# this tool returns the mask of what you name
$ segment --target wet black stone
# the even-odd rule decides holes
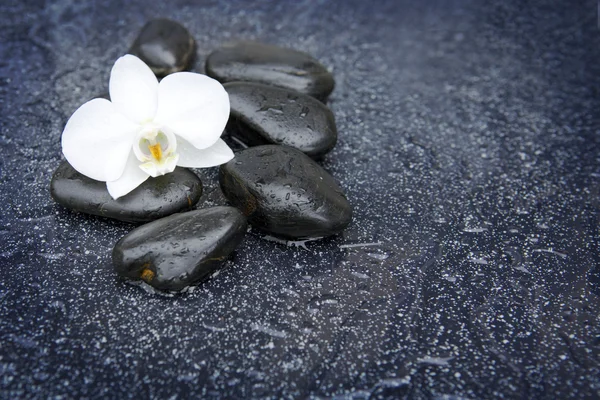
[[[352,218],[352,208],[340,187],[331,175],[305,154],[288,146],[267,145],[249,148],[238,153],[233,160],[221,166],[219,176],[221,189],[228,200],[245,214],[252,225],[260,230],[273,235],[290,239],[302,239],[323,237],[339,233],[348,226]]]
[[[334,88],[334,79],[330,72],[314,58],[305,53],[285,48],[254,42],[241,42],[222,47],[210,54],[206,62],[206,74],[222,82],[241,81],[249,81],[272,85],[290,89],[312,96],[325,101]]]
[[[248,145],[252,146],[266,144],[281,144],[293,147],[314,158],[319,158],[331,150],[337,141],[337,132],[334,116],[327,106],[312,97],[293,91],[257,83],[241,82],[233,82],[224,85],[229,95],[231,107],[231,115],[229,123],[230,132]]]
[[[141,279],[159,290],[180,290],[205,278],[222,266],[226,258],[232,253],[242,240],[247,229],[247,219],[234,207],[214,207],[206,209],[172,215],[136,228],[118,241],[113,250],[112,258],[115,269],[120,276],[132,279]]]
[[[183,168],[177,168],[171,173],[155,178],[150,178],[137,188],[116,200],[111,197],[106,187],[106,183],[90,179],[76,171],[68,162],[64,161],[55,172],[51,181],[51,195],[55,201],[65,207],[82,212],[123,221],[136,223],[152,221],[185,210],[190,210],[199,199],[202,193],[202,184],[199,178],[192,172]]]
[[[129,51],[132,54],[137,56],[145,62],[157,76],[163,76],[189,68],[195,54],[196,45],[193,38],[184,26],[174,21],[166,19],[157,19],[148,22],[142,29]]]

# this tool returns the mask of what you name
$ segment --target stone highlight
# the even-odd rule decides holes
[[[298,150],[285,146],[267,145],[249,148],[236,154],[234,159],[220,167],[219,179],[222,191],[231,204],[240,209],[247,217],[252,226],[268,234],[288,239],[305,239],[318,238],[333,235],[344,230],[352,220],[352,208],[342,190],[333,177],[308,156]]]
[[[241,242],[247,230],[247,221],[243,214],[235,208],[222,206],[176,214],[136,228],[118,241],[113,250],[112,256],[113,264],[117,273],[124,278],[142,280],[159,290],[178,291],[203,280],[222,267],[225,261]]]
[[[314,97],[324,102],[335,87],[335,83],[332,74],[314,58],[306,53],[286,48],[255,42],[245,41],[226,45],[210,54],[206,61],[206,74],[222,82],[245,81],[267,84],[294,90]]]
[[[314,98],[294,91],[261,84],[246,82],[233,82],[223,85],[229,95],[231,110],[228,131],[249,146],[269,144],[281,144],[295,148],[316,159],[321,158],[335,146],[337,139],[337,130],[333,114],[328,107]]]
[[[174,21],[166,19],[155,19],[147,23],[142,29],[129,51],[129,53],[137,56],[147,64],[157,76],[162,77],[172,73],[189,69],[195,55],[196,47],[195,41],[185,27]]]
[[[193,172],[184,168],[177,168],[171,173],[155,178],[150,178],[128,194],[115,200],[110,195],[106,187],[106,183],[91,179],[77,172],[67,161],[63,161],[53,175],[50,186],[50,192],[53,199],[62,206],[76,211],[133,223],[140,223],[152,221],[182,211],[191,210],[201,197],[202,191],[202,182]]]

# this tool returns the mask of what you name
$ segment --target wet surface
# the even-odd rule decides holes
[[[243,144],[250,146],[269,144],[279,144],[293,147],[316,159],[320,159],[335,146],[337,139],[337,131],[333,114],[325,105],[315,98],[297,92],[256,83],[240,82],[233,82],[224,84],[230,100],[230,119],[227,126],[226,133],[238,138]]]
[[[325,101],[334,87],[334,80],[330,71],[307,53],[285,47],[253,41],[240,41],[227,44],[211,53],[207,58],[205,65],[206,74],[222,82],[248,81],[290,89],[312,96]]]
[[[136,228],[118,241],[113,250],[112,257],[116,272],[125,278],[141,280],[155,288],[167,291],[173,290],[178,292],[211,276],[222,266],[229,255],[233,252],[243,239],[247,231],[247,219],[237,208],[222,206],[202,209],[173,215]]]
[[[598,244],[600,181],[599,128],[600,46],[595,3],[519,2],[438,1],[316,2],[146,2],[5,2],[0,5],[0,161],[0,238],[0,398],[95,397],[117,398],[266,397],[461,399],[494,398],[596,398],[600,389],[600,276]],[[333,71],[337,85],[328,103],[335,115],[339,134],[338,144],[321,164],[340,182],[354,208],[354,221],[341,237],[287,246],[251,232],[220,273],[191,292],[167,298],[119,281],[111,264],[111,247],[135,225],[70,213],[54,203],[49,195],[50,178],[60,162],[60,135],[67,119],[82,102],[107,90],[110,67],[132,42],[145,22],[158,16],[180,21],[197,40],[198,56],[193,70],[202,71],[205,56],[225,42],[237,39],[259,40],[308,52]],[[197,171],[206,187],[198,208],[224,204],[215,169]]]
[[[167,19],[155,19],[147,23],[142,29],[129,51],[129,53],[137,56],[145,62],[153,71],[158,76],[164,76],[168,74],[184,70],[189,67],[194,56],[196,46],[195,41],[188,31],[178,23]]]
[[[269,235],[292,240],[313,240],[331,236],[343,232],[352,221],[352,207],[336,180],[307,155],[296,149],[287,146],[275,145],[265,145],[245,149],[236,153],[234,159],[221,166],[219,172],[220,189],[225,198],[247,216],[252,227]]]

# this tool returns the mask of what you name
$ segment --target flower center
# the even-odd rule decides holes
[[[171,132],[152,123],[146,123],[141,128],[134,142],[133,148],[136,158],[142,163],[139,167],[151,176],[155,177],[169,173],[175,169],[179,156],[176,152],[177,144],[175,135]]]
[[[148,147],[151,153],[155,160],[159,160],[159,162],[162,158],[162,148],[160,144],[158,143],[154,145],[149,145]]]

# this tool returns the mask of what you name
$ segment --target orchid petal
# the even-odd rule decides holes
[[[62,150],[68,162],[79,172],[95,180],[104,181],[114,180],[121,176],[125,167],[129,153],[131,152],[133,139],[139,127],[117,111],[113,105],[107,99],[94,99],[80,106],[68,120],[62,135]]]
[[[110,195],[115,199],[128,194],[148,179],[150,176],[139,167],[140,163],[131,150],[125,168],[122,175],[117,180],[109,181],[107,183],[107,188]]]
[[[233,152],[229,147],[222,139],[218,139],[211,147],[204,149],[197,149],[184,139],[178,138],[178,149],[179,159],[177,163],[178,166],[193,168],[206,168],[221,165],[231,160],[234,156]]]
[[[143,61],[136,57],[128,54],[118,59],[112,68],[109,85],[110,99],[117,109],[134,122],[141,123],[149,121],[153,119],[156,113],[157,105],[158,82],[156,77],[149,67]]]
[[[197,149],[204,149],[213,145],[221,135],[228,121],[230,109],[229,102],[229,96],[221,84],[217,81],[204,75],[186,72],[182,72],[169,75],[162,80],[158,87],[158,107],[155,122],[171,130],[177,135],[190,143]]]

